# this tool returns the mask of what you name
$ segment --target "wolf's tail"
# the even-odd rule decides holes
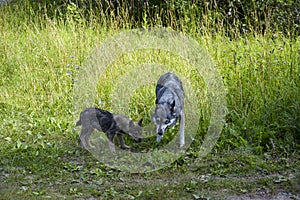
[[[80,118],[79,121],[76,122],[76,126],[80,126],[82,124]]]

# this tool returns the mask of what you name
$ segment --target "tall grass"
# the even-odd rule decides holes
[[[93,49],[102,41],[109,36],[134,26],[133,19],[129,18],[128,10],[120,8],[117,14],[91,11],[88,20],[76,4],[65,4],[66,14],[58,12],[52,17],[48,16],[44,6],[34,7],[28,0],[23,4],[12,4],[0,8],[0,31],[1,37],[0,46],[1,86],[0,104],[1,108],[0,115],[2,123],[0,124],[1,136],[1,148],[8,150],[22,148],[51,146],[58,141],[64,142],[68,138],[78,138],[72,131],[74,127],[72,96],[77,74],[83,63]],[[194,15],[184,14],[189,10],[183,10],[183,15],[178,21],[174,13],[169,13],[168,26],[192,36],[210,53],[223,77],[227,92],[228,113],[224,129],[216,149],[228,149],[240,147],[252,147],[254,152],[262,153],[267,150],[278,151],[291,151],[299,141],[299,116],[300,110],[299,91],[300,41],[298,37],[291,37],[278,33],[271,33],[263,35],[255,33],[239,35],[233,39],[226,37],[228,31],[239,34],[236,30],[227,30],[210,18],[214,14],[207,12],[200,23]],[[151,59],[155,62],[169,63],[176,70],[176,61],[169,61],[168,55],[159,53],[155,54],[145,52],[140,54],[125,55],[117,64],[125,68],[130,61],[132,66]],[[105,103],[101,105],[105,109],[109,109],[109,93],[113,87],[113,81],[120,72],[120,67],[111,67],[111,75],[102,80],[101,87],[98,94]],[[164,25],[158,14],[156,18],[149,18],[146,11],[143,15],[142,27],[155,27]],[[132,116],[140,117],[139,112],[143,113],[143,105],[133,102],[138,108],[133,110]],[[148,100],[147,104],[151,105],[152,100]]]

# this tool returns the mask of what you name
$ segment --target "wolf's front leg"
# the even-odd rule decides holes
[[[122,149],[129,149],[130,147],[126,145],[125,144],[123,139],[122,134],[118,133],[120,134],[117,134],[118,139]]]
[[[180,138],[179,147],[183,147],[185,143],[185,136],[184,132],[185,126],[185,122],[184,111],[182,110],[180,117]]]

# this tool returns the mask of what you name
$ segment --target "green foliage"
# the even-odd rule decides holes
[[[2,136],[6,145],[25,149],[29,147],[28,141],[44,148],[51,143],[51,138],[60,138],[59,134],[67,135],[71,133],[73,128],[73,121],[72,93],[77,73],[90,50],[108,35],[119,30],[118,25],[125,22],[121,19],[108,29],[111,21],[105,22],[106,26],[87,20],[80,5],[70,2],[66,6],[66,14],[57,10],[57,16],[51,20],[45,15],[37,14],[45,7],[27,0],[25,4],[14,4],[2,7],[1,27],[2,31],[1,50],[1,96]],[[299,61],[299,40],[287,37],[282,34],[252,35],[232,41],[225,37],[226,33],[222,32],[209,35],[196,35],[196,24],[190,24],[191,28],[187,33],[195,36],[199,43],[205,46],[209,52],[213,56],[222,75],[227,89],[227,99],[229,111],[227,116],[225,129],[218,144],[219,149],[236,148],[242,146],[252,146],[254,151],[260,154],[269,150],[280,152],[290,151],[296,147],[299,141]],[[144,51],[125,55],[111,66],[105,77],[101,79],[96,100],[96,105],[111,110],[111,92],[118,77],[134,66],[143,63],[161,63],[170,67],[192,80],[198,96],[205,96],[206,90],[202,79],[184,70],[187,63],[182,62],[178,57],[162,52],[150,52]],[[154,91],[152,87],[141,88],[130,99],[130,115],[136,120],[144,118],[146,124],[151,121],[150,111],[153,105]],[[201,107],[203,107],[198,136],[200,141],[208,126],[209,112],[209,106],[205,107],[207,100],[203,99]],[[183,1],[182,5],[174,1],[174,9],[180,12],[179,5],[188,6],[188,2]],[[155,22],[150,20],[144,26],[156,26]],[[22,33],[15,37],[15,31]],[[145,20],[150,17],[145,14]],[[131,24],[131,19],[125,23]],[[18,20],[22,16],[23,20]]]
[[[294,193],[298,194],[299,164],[299,156],[300,128],[299,69],[300,64],[299,20],[299,1],[218,1],[213,4],[209,1],[150,1],[142,11],[130,10],[126,3],[114,5],[96,1],[28,1],[24,0],[0,7],[0,145],[0,157],[1,199],[18,198],[24,199],[39,198],[115,198],[120,196],[125,199],[144,199],[154,197],[176,198],[183,195],[193,198],[206,198],[224,188],[233,193],[245,193],[263,190],[269,192],[285,187]],[[162,63],[191,80],[195,95],[200,98],[201,109],[200,124],[196,137],[188,151],[168,168],[148,174],[133,176],[115,171],[98,162],[78,146],[78,132],[74,128],[78,116],[74,116],[73,99],[73,90],[79,70],[90,53],[105,38],[122,30],[141,26],[145,28],[164,26],[173,28],[193,37],[206,49],[213,58],[222,76],[227,92],[227,102],[228,112],[224,129],[212,155],[196,167],[196,172],[187,172],[198,153],[209,124],[210,108],[207,104],[205,83],[194,71],[186,72],[188,64],[177,57],[164,52],[144,51],[127,54],[111,65],[98,84],[98,91],[94,104],[108,110],[112,108],[110,98],[119,75],[123,75],[128,70],[141,63]],[[129,100],[130,117],[137,120],[143,117],[146,124],[151,121],[151,109],[154,104],[154,84],[137,89]],[[125,137],[126,143],[133,146],[135,150],[148,151],[158,147],[155,138],[149,138],[140,145]],[[260,177],[249,182],[233,179],[224,179],[230,175],[248,177],[257,173],[266,174],[281,173],[278,177]],[[167,144],[174,136],[174,132],[169,131],[160,145]],[[136,180],[142,180],[147,184],[141,184]]]

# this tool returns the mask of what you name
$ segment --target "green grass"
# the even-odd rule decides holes
[[[293,195],[299,194],[299,158],[300,68],[300,37],[291,38],[279,33],[261,35],[254,33],[233,39],[224,36],[224,32],[201,34],[195,25],[190,29],[184,29],[185,34],[190,35],[202,45],[213,58],[225,84],[228,111],[223,131],[212,153],[195,164],[195,158],[205,135],[210,114],[205,83],[202,78],[188,70],[189,65],[178,56],[162,51],[142,50],[124,55],[110,66],[106,73],[101,77],[93,104],[108,110],[112,109],[111,94],[119,77],[128,70],[142,63],[160,63],[168,66],[186,78],[191,80],[196,95],[201,100],[200,125],[196,138],[187,152],[167,168],[144,174],[131,174],[111,169],[98,161],[88,152],[81,149],[78,144],[78,132],[75,128],[75,121],[78,117],[74,112],[73,92],[77,77],[91,51],[107,38],[129,28],[131,21],[113,16],[102,24],[83,18],[75,7],[71,5],[65,18],[59,17],[53,19],[31,13],[30,4],[23,7],[17,4],[10,7],[0,7],[0,88],[0,199],[33,199],[56,198],[78,199],[87,198],[156,199],[160,198],[171,199],[180,197],[189,199],[198,197],[220,199],[234,195],[256,194],[262,192],[266,195],[272,195],[281,192],[289,192]],[[150,122],[150,110],[154,103],[154,84],[137,89],[130,99],[130,117],[137,120],[143,117],[145,122]],[[155,146],[155,142],[151,141],[142,144],[149,149]],[[129,138],[125,142],[135,146]],[[145,25],[156,26],[148,21]]]

